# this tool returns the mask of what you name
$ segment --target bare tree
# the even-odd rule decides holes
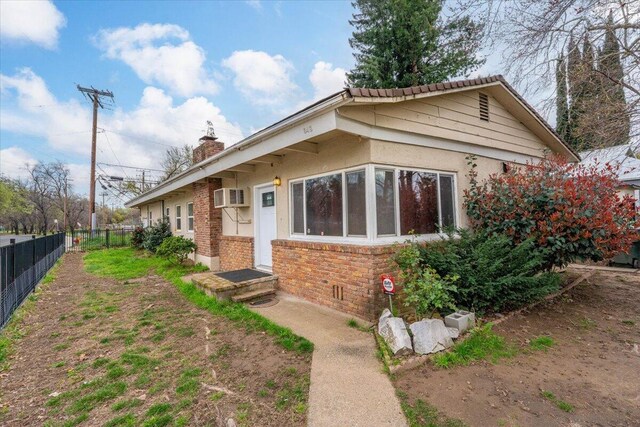
[[[166,150],[163,160],[161,161],[161,165],[164,172],[161,181],[167,180],[185,170],[193,164],[193,150],[192,146],[186,144],[181,147],[173,147]]]
[[[26,184],[29,191],[27,196],[29,201],[33,207],[33,213],[36,215],[37,229],[39,233],[44,234],[49,230],[49,226],[53,221],[53,204],[45,166],[41,162],[31,166],[27,166],[27,170],[29,174],[29,178]]]
[[[76,195],[70,195],[67,204],[67,226],[72,233],[75,229],[88,226],[90,221],[89,214],[89,203],[87,198]]]
[[[640,135],[640,3],[626,0],[453,0],[465,12],[484,16],[487,47],[504,49],[503,64],[505,72],[524,94],[531,97],[543,94],[548,95],[542,105],[544,109],[553,109],[554,100],[548,89],[553,87],[556,77],[557,60],[568,51],[571,38],[577,41],[588,39],[594,46],[600,47],[604,45],[607,34],[614,36],[618,45],[623,71],[621,78],[594,66],[595,73],[600,73],[599,77],[623,88],[626,99],[626,110],[608,111],[611,122],[602,124],[602,108],[607,109],[607,95],[591,101],[599,107],[599,115],[591,123],[595,126],[586,133],[604,134],[616,129],[616,122],[630,122],[632,140]],[[600,49],[601,61],[607,63],[609,53]]]
[[[64,216],[64,226],[70,226],[73,230],[73,224],[70,220],[68,206],[69,197],[72,193],[72,185],[70,182],[70,171],[66,165],[59,161],[48,163],[40,163],[36,166],[39,168],[39,173],[43,174],[46,179],[48,190],[48,195],[52,204],[62,212]]]

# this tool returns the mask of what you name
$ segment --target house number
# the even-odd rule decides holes
[[[303,130],[304,134],[308,134],[313,133],[313,129],[311,125],[304,127]]]

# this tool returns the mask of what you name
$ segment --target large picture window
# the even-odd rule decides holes
[[[438,232],[444,227],[455,226],[455,193],[454,176],[450,174],[413,170],[375,168],[377,236],[405,236],[411,234],[434,234]],[[394,192],[398,191],[397,200]]]
[[[291,181],[289,185],[290,205],[290,231],[293,236],[321,236],[343,239],[368,238],[372,242],[379,238],[383,241],[398,241],[409,235],[434,235],[445,227],[456,226],[456,190],[455,175],[451,173],[395,167],[370,165],[359,169],[332,172],[328,174]]]
[[[333,236],[343,236],[343,223],[342,210],[343,206],[342,187],[342,174],[334,174],[311,179],[305,180],[306,212],[306,231],[308,235]]]
[[[331,236],[335,237],[352,236],[366,236],[366,174],[364,169],[360,170],[341,172],[322,176],[309,178],[291,183],[290,190],[292,212],[291,213],[291,230],[293,234],[297,234],[313,236]]]
[[[400,170],[398,179],[399,183],[399,195],[400,229],[401,235],[407,235],[411,232],[418,234],[431,234],[436,233],[439,225],[438,208],[438,203],[437,174],[433,173],[421,172],[405,170]]]

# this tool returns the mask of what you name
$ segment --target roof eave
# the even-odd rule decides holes
[[[274,136],[297,124],[301,121],[318,115],[326,111],[343,105],[353,101],[347,90],[343,90],[319,101],[285,118],[231,146],[219,153],[193,165],[190,168],[153,188],[131,199],[125,203],[125,207],[136,207],[151,201],[156,197],[163,194],[162,190],[168,187],[175,182],[187,176],[196,174],[212,163],[216,162],[234,153],[245,150],[250,147]],[[200,178],[195,178],[193,182],[197,181]]]

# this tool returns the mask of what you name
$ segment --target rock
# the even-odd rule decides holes
[[[441,351],[452,346],[453,342],[449,331],[445,326],[443,321],[439,319],[425,319],[410,325],[413,336],[414,351],[419,354],[429,354]]]
[[[451,338],[453,339],[457,339],[459,336],[460,332],[457,328],[453,327],[447,327],[447,329]]]
[[[379,319],[379,326],[385,319],[393,317],[393,315],[389,309],[385,308],[382,313]]]
[[[236,427],[237,425],[234,419],[233,418],[229,418],[228,420],[227,418],[226,426],[229,427]]]
[[[397,356],[411,354],[413,350],[412,347],[411,339],[407,331],[405,323],[401,318],[395,317],[387,317],[379,323],[378,332],[389,346],[394,355]]]

